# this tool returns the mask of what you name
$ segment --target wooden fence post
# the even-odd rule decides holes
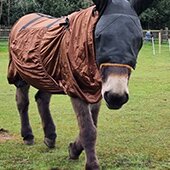
[[[155,55],[156,54],[155,49],[154,37],[152,37],[152,45],[153,55]]]
[[[160,30],[158,38],[159,40],[159,53],[161,53],[161,44],[162,40],[161,37],[162,39],[161,35],[161,31]]]

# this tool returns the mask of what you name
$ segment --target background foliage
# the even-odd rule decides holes
[[[146,11],[142,13],[140,17],[141,17],[142,24],[145,29],[153,28],[156,29],[161,29],[165,27],[169,27],[170,29],[170,0],[154,0],[154,1],[150,8],[146,10]]]
[[[3,25],[8,26],[13,25],[16,20],[22,16],[28,13],[33,12],[39,12],[48,14],[57,17],[65,15],[81,8],[84,8],[92,4],[92,1],[88,0],[0,0],[0,25]],[[150,6],[152,7],[148,9],[141,15],[141,19],[142,23],[144,29],[161,29],[165,27],[170,27],[170,19],[169,21],[170,15],[170,0],[154,0],[154,3]]]
[[[85,8],[85,7],[89,6],[90,2],[83,0],[1,0],[0,3],[0,10],[0,25],[7,25],[5,26],[13,25],[16,20],[22,16],[28,13],[34,12],[38,12],[43,13],[57,17],[59,17],[65,15],[81,8]]]

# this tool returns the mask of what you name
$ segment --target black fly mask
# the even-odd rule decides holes
[[[107,6],[99,20],[96,26],[95,33],[95,40],[96,56],[97,64],[99,65],[103,63],[109,63],[126,64],[132,67],[133,68],[135,68],[137,57],[139,51],[142,46],[142,37],[143,37],[141,25],[138,17],[136,13],[133,8],[127,0],[108,0]]]

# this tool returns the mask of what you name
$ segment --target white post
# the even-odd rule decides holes
[[[155,49],[154,38],[152,36],[152,45],[153,55],[155,55],[156,54]]]
[[[169,53],[170,51],[170,39],[168,39],[169,47]]]
[[[159,32],[159,53],[161,53],[161,32]]]

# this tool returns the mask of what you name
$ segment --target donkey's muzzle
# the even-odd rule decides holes
[[[110,92],[110,91],[104,93],[104,98],[106,102],[108,108],[111,109],[119,109],[128,101],[129,97],[130,96],[126,93],[125,93],[122,95]]]

